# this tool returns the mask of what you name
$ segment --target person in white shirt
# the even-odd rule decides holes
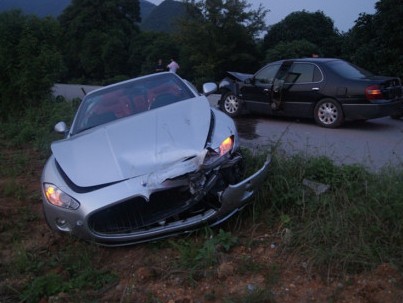
[[[180,68],[177,62],[173,59],[171,59],[171,62],[167,65],[167,69],[168,68],[170,72],[176,73],[179,68]]]

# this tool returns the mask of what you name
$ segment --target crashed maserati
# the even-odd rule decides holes
[[[69,129],[63,121],[56,124],[55,131],[65,134],[65,138],[51,143],[52,154],[45,165],[41,179],[44,214],[48,225],[54,230],[69,233],[77,237],[105,245],[122,245],[153,240],[189,231],[206,224],[212,226],[222,222],[244,207],[264,180],[268,172],[269,160],[251,176],[243,177],[243,160],[240,150],[238,134],[233,120],[222,112],[210,107],[206,96],[217,88],[214,83],[206,83],[203,87],[203,94],[199,94],[191,84],[173,73],[165,72],[141,77],[101,88],[85,96]]]

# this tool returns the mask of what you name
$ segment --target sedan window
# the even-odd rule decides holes
[[[256,73],[255,77],[254,75],[255,83],[258,84],[267,84],[272,83],[275,76],[280,66],[280,64],[273,64],[268,66],[267,66],[262,69]]]
[[[309,63],[294,63],[291,69],[291,72],[287,76],[285,80],[286,83],[308,83],[317,82],[322,80],[322,76],[320,71],[317,67],[316,65]]]
[[[353,79],[357,79],[373,76],[373,74],[348,62],[341,60],[336,60],[328,63],[327,64],[330,68],[338,74],[346,78]]]

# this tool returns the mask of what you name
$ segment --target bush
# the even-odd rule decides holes
[[[371,268],[383,262],[389,262],[403,268],[403,219],[401,215],[403,211],[403,171],[389,167],[378,173],[370,172],[358,165],[346,165],[338,166],[329,159],[324,157],[313,158],[297,155],[289,158],[275,156],[272,162],[271,173],[263,193],[259,195],[261,201],[256,201],[255,212],[260,217],[254,221],[264,221],[271,226],[280,225],[291,230],[292,240],[289,247],[292,251],[301,253],[315,265],[324,266],[330,269],[341,269],[350,272],[355,272]],[[328,186],[328,190],[320,194],[303,184],[305,179]]]

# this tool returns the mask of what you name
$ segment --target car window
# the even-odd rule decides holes
[[[285,79],[285,83],[307,83],[318,82],[322,80],[322,75],[318,67],[314,64],[310,63],[297,62],[292,65],[292,66],[289,73],[287,75]]]
[[[275,76],[277,72],[281,65],[279,64],[274,64],[267,66],[262,69],[255,74],[254,79],[256,84],[265,84],[272,83]]]
[[[85,97],[78,111],[76,120],[74,124],[72,133],[74,134],[93,127],[107,123],[122,118],[168,105],[183,100],[195,97],[195,93],[178,77],[170,73],[153,76],[126,82],[99,90]]]
[[[328,62],[327,65],[334,71],[338,74],[346,78],[355,79],[360,78],[364,78],[369,77],[374,75],[370,72],[365,70],[345,61],[341,60],[333,60],[335,61]]]

